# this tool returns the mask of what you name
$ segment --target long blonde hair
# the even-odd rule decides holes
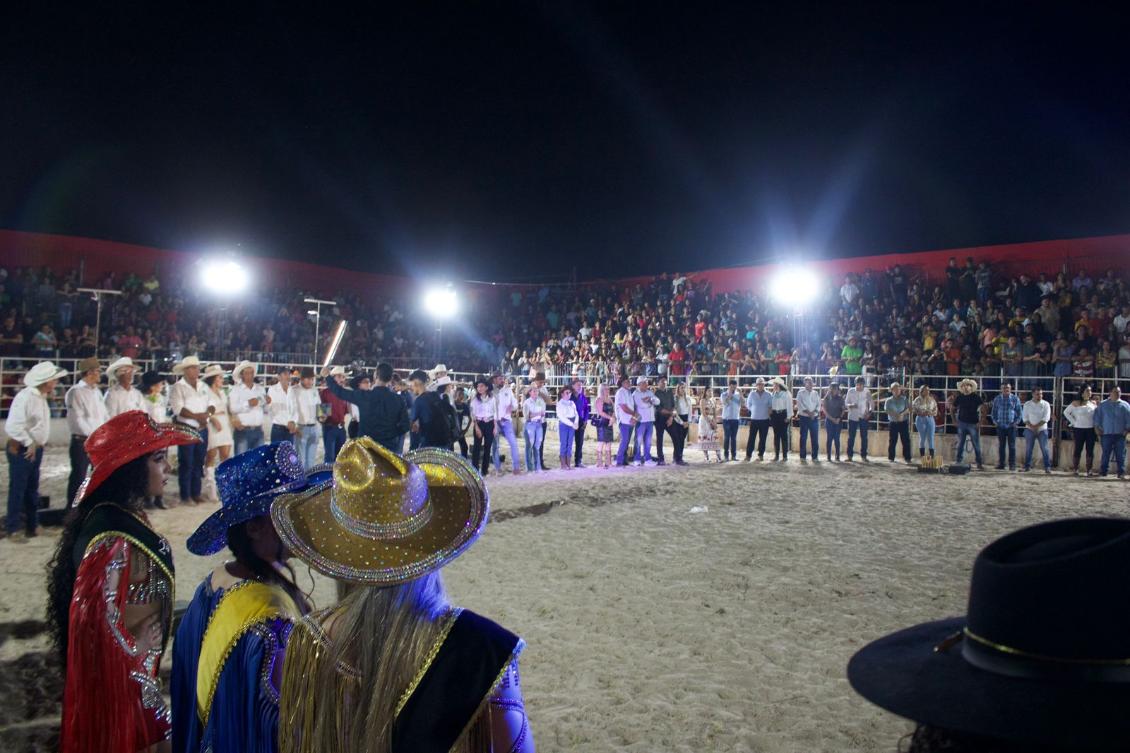
[[[281,753],[322,753],[326,751],[386,753],[391,750],[392,729],[401,700],[425,667],[431,651],[449,624],[452,613],[438,571],[398,586],[378,588],[338,583],[340,602],[333,610],[315,615],[293,629],[286,654],[279,707],[279,744]]]

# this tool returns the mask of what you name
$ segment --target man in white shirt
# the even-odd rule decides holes
[[[228,398],[233,430],[234,452],[237,455],[260,446],[264,443],[263,429],[266,394],[264,388],[255,381],[256,365],[247,361],[241,361],[232,372],[233,384]]]
[[[796,402],[799,427],[800,447],[800,458],[803,463],[806,459],[806,440],[811,436],[811,453],[813,462],[818,462],[818,443],[819,421],[821,406],[821,396],[818,390],[814,389],[814,380],[810,377],[805,377],[804,385],[797,393]]]
[[[620,433],[620,440],[617,454],[616,465],[622,467],[626,465],[626,455],[638,417],[633,396],[630,387],[631,381],[629,376],[622,375],[619,380],[619,386],[614,399],[614,410]]]
[[[1038,442],[1042,454],[1045,474],[1051,474],[1051,462],[1048,443],[1048,426],[1051,416],[1051,405],[1042,399],[1042,388],[1036,387],[1031,392],[1031,399],[1023,405],[1022,419],[1025,426],[1026,449],[1024,465],[1022,472],[1030,472],[1034,445]]]
[[[633,398],[638,424],[636,432],[637,449],[634,465],[638,466],[642,464],[650,466],[657,465],[651,456],[651,443],[654,429],[655,409],[659,402],[655,394],[651,391],[647,377],[640,376],[637,381],[637,388]]]
[[[722,410],[723,436],[723,455],[726,462],[736,461],[737,436],[740,423],[740,412],[743,400],[736,380],[730,379],[727,389],[722,392],[720,399]]]
[[[321,434],[318,411],[320,403],[320,395],[315,386],[315,375],[312,368],[304,367],[300,373],[300,383],[289,390],[288,397],[291,422],[290,429],[295,436],[294,443],[305,468],[313,468],[316,463],[316,452]]]
[[[863,462],[870,462],[867,456],[868,440],[868,423],[872,408],[872,400],[871,395],[865,387],[865,380],[861,377],[857,377],[853,388],[847,392],[845,399],[848,421],[847,461],[852,462],[856,433],[860,435],[860,454]]]
[[[215,409],[209,404],[208,388],[200,379],[200,362],[197,356],[186,356],[173,367],[173,374],[182,376],[169,390],[169,402],[174,422],[183,424],[198,431],[202,439],[200,443],[178,446],[178,473],[179,497],[182,504],[199,504],[203,503],[202,490],[204,465],[207,448],[208,420]]]
[[[105,400],[108,418],[113,418],[123,413],[133,410],[140,410],[148,412],[145,399],[141,392],[133,386],[133,379],[135,371],[135,365],[129,357],[123,357],[112,363],[107,369],[107,379],[111,386],[107,392]]]
[[[771,421],[770,420],[772,397],[765,389],[765,380],[761,377],[757,377],[754,389],[746,396],[746,407],[750,414],[750,428],[747,440],[745,460],[748,462],[752,457],[756,439],[757,444],[758,462],[763,461],[766,444]]]
[[[492,376],[493,386],[493,395],[497,408],[497,419],[495,440],[492,450],[492,459],[496,473],[501,473],[501,457],[500,448],[501,442],[504,436],[509,446],[513,472],[517,475],[521,470],[518,453],[518,446],[513,425],[513,417],[519,406],[518,402],[508,381],[502,374],[496,373]]]
[[[37,536],[38,519],[39,473],[44,448],[49,440],[50,428],[50,412],[47,400],[53,394],[59,379],[68,372],[49,362],[41,362],[32,368],[23,379],[25,386],[12,401],[5,424],[5,431],[8,437],[6,449],[9,472],[7,514],[3,536],[7,537],[17,533],[22,523],[28,538]]]
[[[292,428],[296,425],[291,412],[289,397],[289,392],[291,388],[291,372],[289,368],[282,367],[277,374],[277,382],[267,390],[267,410],[270,420],[270,442],[290,441],[293,435]]]
[[[68,480],[66,505],[68,509],[73,505],[74,498],[89,469],[90,463],[84,447],[85,441],[95,430],[109,419],[102,392],[99,387],[101,367],[97,358],[87,358],[78,363],[79,380],[65,394],[66,419],[70,437],[69,455],[71,468]]]

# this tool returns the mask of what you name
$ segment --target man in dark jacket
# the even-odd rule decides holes
[[[358,434],[369,437],[394,452],[403,452],[399,438],[410,429],[408,413],[403,401],[388,388],[393,375],[392,367],[386,363],[380,363],[376,370],[376,386],[371,390],[365,391],[348,388],[331,379],[327,381],[326,385],[330,392],[339,398],[358,406],[360,427]],[[328,366],[322,370],[324,376],[329,374]]]

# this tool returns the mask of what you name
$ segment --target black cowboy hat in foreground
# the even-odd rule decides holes
[[[1048,522],[1013,532],[988,545],[974,561],[967,616],[917,625],[879,639],[863,648],[849,661],[848,681],[859,694],[882,708],[922,724],[1006,741],[1083,750],[1123,745],[1130,737],[1130,519],[1083,518]]]

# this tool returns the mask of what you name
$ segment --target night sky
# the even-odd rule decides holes
[[[362,270],[509,279],[648,273],[740,264],[783,255],[840,256],[1105,234],[1130,231],[1130,76],[1126,22],[1065,3],[1058,14],[1015,3],[992,16],[982,7],[836,4],[839,10],[794,4],[493,2],[380,4],[348,14],[328,2],[285,13],[266,3],[146,5],[43,10],[37,2],[6,5],[0,60],[0,226],[13,229],[72,234],[188,250],[239,249],[248,254],[302,259]]]

